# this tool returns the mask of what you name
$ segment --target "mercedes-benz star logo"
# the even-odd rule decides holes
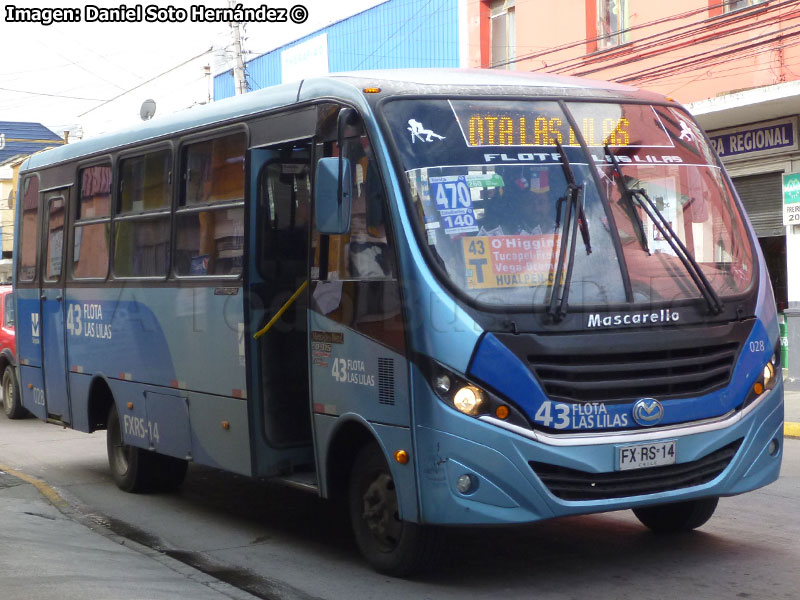
[[[664,413],[663,405],[657,400],[652,398],[641,398],[633,405],[633,418],[635,422],[642,426],[652,426],[657,424],[662,420]]]

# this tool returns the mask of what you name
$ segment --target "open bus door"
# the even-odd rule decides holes
[[[245,330],[251,398],[251,435],[262,442],[255,447],[254,474],[264,476],[289,473],[297,469],[314,469],[314,459],[311,428],[308,363],[307,295],[305,288],[295,295],[298,289],[307,284],[310,213],[311,142],[316,125],[316,107],[309,107],[292,114],[270,117],[252,126],[251,145],[247,157],[250,256],[246,280],[245,308],[248,324]],[[269,330],[255,338],[255,334],[266,326],[294,294],[294,299]]]
[[[39,322],[41,341],[42,367],[47,418],[66,423],[71,423],[67,384],[66,362],[65,317],[72,323],[71,315],[65,314],[64,287],[64,250],[67,246],[66,227],[69,203],[69,188],[61,188],[44,192],[44,230],[45,240],[42,258]]]

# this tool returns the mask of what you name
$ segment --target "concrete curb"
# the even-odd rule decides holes
[[[784,437],[800,439],[800,423],[792,422],[785,422],[784,427]]]

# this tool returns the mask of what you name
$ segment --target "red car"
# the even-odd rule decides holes
[[[15,324],[12,288],[10,285],[0,286],[0,378],[2,382],[2,401],[4,411],[8,418],[15,419],[23,417],[28,412],[22,407],[16,371]]]

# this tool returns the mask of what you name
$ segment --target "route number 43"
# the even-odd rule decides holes
[[[545,401],[541,406],[535,415],[535,419],[541,423],[546,427],[552,427],[556,429],[566,429],[570,424],[570,408],[568,404],[553,403],[549,401]]]
[[[66,327],[68,332],[72,335],[78,336],[82,334],[83,328],[81,308],[79,304],[69,304],[67,307]]]
[[[340,358],[338,359],[333,359],[332,363],[332,369],[331,374],[337,381],[342,382],[346,382],[348,378],[347,363],[345,359]]]

